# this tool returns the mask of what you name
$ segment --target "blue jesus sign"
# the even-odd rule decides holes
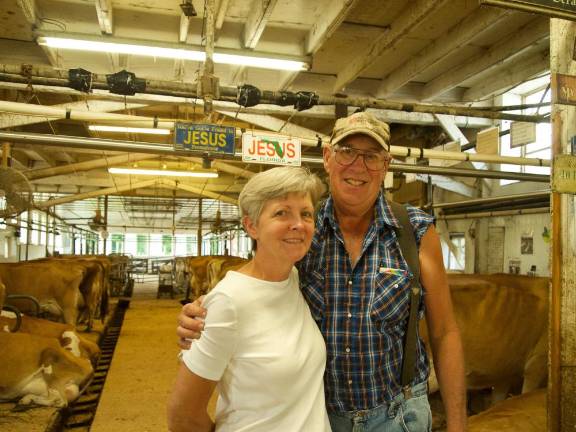
[[[178,123],[175,124],[175,150],[183,150],[216,153],[234,154],[235,148],[235,127],[207,124]]]

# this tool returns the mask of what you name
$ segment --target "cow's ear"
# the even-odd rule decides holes
[[[48,347],[42,351],[41,357],[41,366],[45,368],[47,368],[53,364],[58,362],[61,356],[61,352],[51,347]]]

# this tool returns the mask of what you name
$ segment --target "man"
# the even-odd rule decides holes
[[[404,340],[408,323],[411,271],[402,254],[395,231],[400,225],[385,199],[381,187],[391,159],[389,126],[367,113],[361,112],[337,121],[328,147],[323,150],[324,167],[329,176],[330,196],[319,211],[315,233],[310,251],[299,264],[301,290],[327,343],[327,362],[325,376],[326,403],[333,431],[427,431],[431,429],[430,409],[426,395],[426,382],[429,371],[428,361],[422,341],[418,338],[415,372],[411,388],[403,388],[400,381]],[[433,217],[413,207],[407,207],[408,215],[417,243],[423,299],[418,307],[420,314],[425,313],[435,367],[446,411],[448,432],[464,432],[466,423],[464,365],[460,335],[455,320],[438,236],[433,225]],[[182,348],[187,346],[185,338],[198,338],[202,322],[191,318],[204,312],[196,302],[184,307],[179,319],[178,334]]]

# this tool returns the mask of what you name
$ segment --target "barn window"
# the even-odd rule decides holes
[[[173,237],[170,235],[163,235],[162,238],[162,254],[163,256],[167,256],[172,255],[173,251]]]
[[[186,252],[187,256],[196,255],[197,245],[196,237],[194,236],[186,236]]]
[[[450,244],[442,243],[445,269],[453,271],[464,271],[465,267],[465,237],[464,233],[450,233],[449,238],[450,240]]]
[[[123,253],[124,251],[124,235],[122,234],[112,234],[111,237],[111,252],[114,253]]]
[[[144,234],[138,234],[136,240],[136,255],[139,256],[148,256],[149,245],[148,236]]]
[[[501,137],[501,155],[534,158],[551,159],[551,123],[540,123],[536,125],[536,141],[515,148],[511,148],[510,133]],[[508,104],[522,103],[523,104],[536,104],[542,102],[551,102],[551,93],[548,87],[549,79],[549,75],[542,80],[539,87],[523,93],[519,95],[503,95],[509,97],[503,99],[503,103]],[[513,171],[517,172],[550,175],[550,167],[508,165],[510,164],[502,164],[501,169],[507,171]],[[526,115],[546,114],[551,112],[550,105],[545,107],[526,109],[521,112]],[[501,130],[506,131],[510,129],[510,121],[501,121]],[[516,183],[518,180],[500,180],[501,185]],[[536,84],[540,83],[536,80]]]

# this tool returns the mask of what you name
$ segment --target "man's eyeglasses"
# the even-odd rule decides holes
[[[348,166],[353,164],[359,156],[363,156],[364,164],[368,170],[377,171],[382,170],[390,159],[390,155],[384,151],[371,151],[359,150],[353,147],[336,145],[333,148],[336,162],[344,166]]]

